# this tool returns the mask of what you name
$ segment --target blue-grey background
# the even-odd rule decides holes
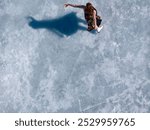
[[[69,8],[64,9],[64,3],[85,4],[88,0],[0,0],[0,112],[150,112],[150,24],[150,0],[90,0],[94,5],[103,19],[102,23],[104,27],[99,34],[94,34],[87,31],[84,19],[83,11],[79,9]]]

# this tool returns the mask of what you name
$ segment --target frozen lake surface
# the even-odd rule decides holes
[[[68,8],[64,9],[63,5],[67,2],[78,4],[86,4],[87,0],[33,0],[0,0],[0,112],[95,112],[150,112],[150,25],[150,0],[91,0],[97,9],[98,10],[98,14],[102,16],[104,27],[99,34],[94,34],[86,31],[86,26],[82,9]]]

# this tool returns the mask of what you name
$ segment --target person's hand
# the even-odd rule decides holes
[[[97,30],[98,28],[98,26],[95,26],[94,29]]]
[[[68,4],[64,4],[64,7],[68,7],[70,5]]]

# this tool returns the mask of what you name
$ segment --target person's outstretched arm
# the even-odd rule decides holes
[[[66,7],[70,6],[71,7],[84,9],[86,7],[84,5],[80,5],[68,4],[63,5]]]

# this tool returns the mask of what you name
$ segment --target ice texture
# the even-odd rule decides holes
[[[90,112],[94,113],[109,112],[150,112],[150,25],[150,0],[90,0],[94,5],[103,19],[102,24],[104,27],[99,34],[94,34],[85,30],[87,27],[84,18],[83,10],[69,7],[64,9],[64,3],[85,4],[88,0],[33,0],[0,0],[0,112],[4,113],[15,112],[63,112],[67,113],[72,112]]]

